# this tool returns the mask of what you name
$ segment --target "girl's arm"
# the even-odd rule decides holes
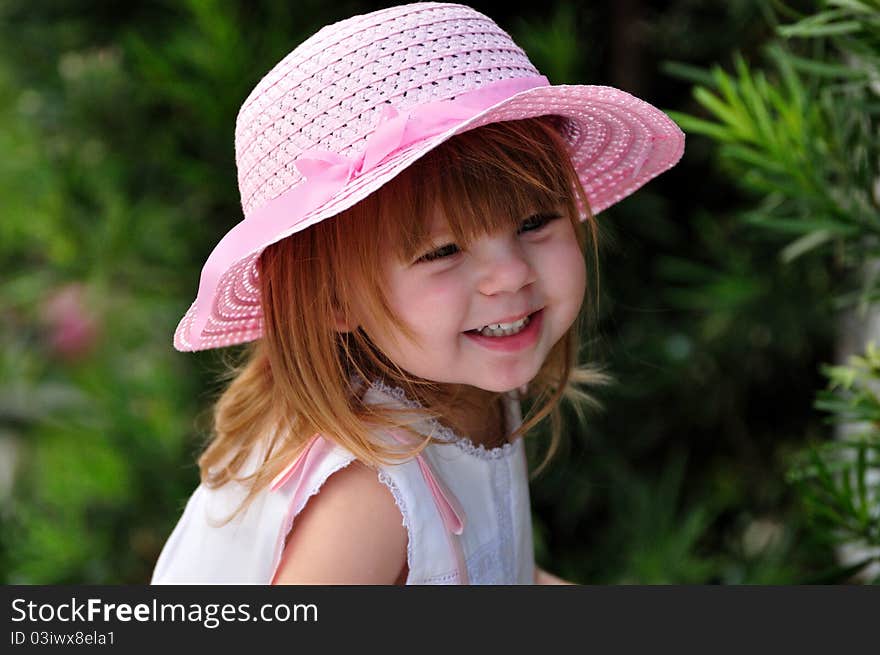
[[[387,486],[379,480],[376,472],[356,460],[329,477],[316,495],[312,496],[294,521],[273,584],[393,584],[399,577],[405,564],[408,538],[401,514]]]
[[[536,566],[535,571],[535,585],[571,585],[576,583],[569,582],[551,574]]]

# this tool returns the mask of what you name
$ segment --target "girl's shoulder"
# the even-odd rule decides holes
[[[398,580],[407,560],[408,535],[398,505],[386,486],[379,480],[375,471],[354,459],[346,466],[329,477],[317,493],[308,499],[295,518],[295,528],[287,532],[286,543],[273,578],[273,584],[391,584]]]

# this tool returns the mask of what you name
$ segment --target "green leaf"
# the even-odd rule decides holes
[[[880,10],[880,3],[875,2],[871,4],[875,6],[870,6],[858,0],[826,0],[826,4],[833,6],[837,6],[851,11],[857,13],[862,13],[870,15],[876,15],[877,11]]]
[[[783,163],[764,153],[759,151],[752,147],[738,144],[728,144],[723,147],[724,154],[752,166],[757,167],[773,174],[779,174],[784,175],[788,172]]]
[[[856,475],[860,515],[863,521],[870,520],[870,509],[868,503],[866,483],[867,468],[866,464],[867,456],[867,449],[863,443],[858,445],[855,471]]]
[[[735,67],[738,73],[739,88],[742,96],[756,122],[760,136],[765,143],[764,145],[775,143],[777,138],[772,121],[763,98],[757,90],[755,77],[761,77],[760,71],[753,75],[743,57],[738,52],[735,56]]]
[[[680,112],[670,110],[666,112],[686,133],[690,132],[707,135],[721,142],[730,142],[736,139],[735,135],[727,128],[719,124],[708,121]]]
[[[835,365],[828,365],[824,364],[820,366],[821,373],[830,379],[829,387],[833,389],[840,384],[845,389],[850,389],[854,383],[858,372],[849,366]]]
[[[803,118],[797,101],[791,101],[783,97],[781,93],[774,87],[768,85],[766,92],[766,96],[775,111],[782,121],[788,128],[787,135],[792,145],[798,148],[799,153],[801,149],[801,145],[803,129]]]
[[[809,233],[787,245],[781,252],[780,257],[784,263],[788,264],[804,254],[816,248],[833,239],[835,235],[826,230],[818,230]]]
[[[813,493],[804,492],[803,500],[814,520],[823,521],[838,530],[843,530],[849,532],[858,532],[851,528],[849,519],[839,512],[829,501],[833,501],[833,497],[829,498],[826,490],[826,496],[820,496]],[[835,537],[836,542],[844,540],[839,537]]]
[[[799,116],[803,114],[803,108],[805,105],[805,98],[806,92],[796,71],[791,62],[792,55],[779,44],[773,44],[767,47],[766,51],[769,57],[774,60],[779,71],[783,79],[789,99],[793,102]]]
[[[738,113],[730,106],[726,104],[714,94],[702,87],[695,87],[693,93],[696,100],[723,122],[727,124],[741,138],[750,140],[754,140],[754,134],[751,123],[742,115]]]
[[[713,79],[710,73],[704,69],[683,62],[673,61],[665,61],[660,63],[660,70],[664,73],[673,77],[689,81],[694,84],[709,87],[714,85]]]
[[[862,80],[867,78],[866,71],[860,70],[851,66],[825,62],[818,60],[799,57],[792,54],[788,54],[788,59],[793,67],[797,70],[820,77],[835,78],[842,78],[856,80]]]
[[[828,470],[828,469],[818,450],[812,447],[809,452],[809,459],[813,466],[816,474],[825,487],[829,487],[833,488],[834,484],[833,478]]]
[[[793,25],[785,26],[781,26],[778,31],[782,36],[787,38],[794,37],[815,37],[839,35],[850,34],[860,31],[863,25],[857,21],[850,20],[824,25],[803,25],[804,21]]]
[[[839,495],[844,507],[851,515],[858,515],[853,496],[854,496],[852,478],[851,474],[852,470],[847,465],[840,473],[839,478],[840,482]]]
[[[877,558],[872,556],[850,565],[835,566],[807,579],[800,584],[812,585],[825,584],[835,584],[847,581],[877,560]]]
[[[814,231],[825,230],[839,236],[852,236],[860,233],[859,227],[827,220],[803,218],[779,218],[761,214],[757,211],[742,213],[741,219],[746,223],[779,232],[786,233],[801,234]]]

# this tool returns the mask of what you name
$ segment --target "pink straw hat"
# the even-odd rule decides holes
[[[664,112],[629,94],[613,87],[586,85],[550,85],[506,32],[484,15],[462,4],[416,3],[380,10],[325,26],[286,56],[255,86],[238,113],[235,137],[236,160],[244,219],[222,238],[203,266],[197,298],[180,322],[174,336],[175,349],[195,351],[249,342],[263,336],[257,260],[264,247],[344,211],[375,191],[423,155],[456,134],[494,122],[548,115],[564,117],[564,135],[594,215],[614,204],[678,162],[684,150],[684,134]]]

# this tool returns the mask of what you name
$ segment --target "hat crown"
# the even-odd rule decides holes
[[[522,50],[493,20],[467,6],[441,3],[418,3],[388,8],[327,25],[298,46],[265,75],[243,103],[236,122],[235,147],[242,206],[246,218],[274,198],[296,185],[302,176],[293,163],[303,151],[313,149],[327,150],[350,158],[359,153],[379,122],[382,109],[390,103],[399,112],[423,103],[447,99],[498,80],[541,75]]]

